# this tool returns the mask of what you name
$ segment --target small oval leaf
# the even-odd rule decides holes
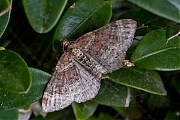
[[[86,102],[80,104],[75,102],[72,103],[73,110],[77,120],[83,120],[87,119],[94,113],[96,109],[98,104],[94,102],[90,101],[86,101]]]
[[[165,95],[167,94],[162,81],[158,73],[157,72],[144,69],[142,69],[135,67],[131,67],[129,68],[121,68],[121,69],[114,72],[110,74],[107,74],[110,78],[113,81],[120,84],[135,88],[141,90],[151,93],[161,95]]]
[[[133,54],[131,57],[131,62],[133,62],[136,66],[147,69],[154,70],[169,71],[176,70],[180,70],[180,38],[178,35],[167,43],[166,38],[166,31],[164,30],[154,30],[146,34],[143,38],[138,45]]]
[[[131,2],[151,12],[158,15],[163,17],[180,23],[180,17],[179,19],[180,13],[180,5],[178,0],[162,0],[154,1],[138,0],[139,1],[135,0],[128,0]]]
[[[128,106],[126,102],[130,102],[126,100],[128,99],[127,87],[121,85],[116,83],[109,80],[102,80],[101,83],[101,87],[99,91],[97,96],[93,99],[91,100],[97,102],[98,102],[98,103],[103,105],[112,106],[123,107],[127,105]]]
[[[26,93],[29,89],[31,85],[32,81],[30,73],[28,67],[26,63],[21,57],[21,56],[14,52],[9,50],[1,50],[0,53],[0,87],[2,89],[17,93]]]
[[[11,11],[10,11],[5,14],[1,16],[0,14],[0,39],[6,29],[7,26],[9,22],[10,16]],[[12,4],[12,0],[10,1]],[[9,0],[5,0],[8,1],[9,2]],[[9,5],[9,3],[7,4]],[[1,5],[0,7],[1,9]]]
[[[26,15],[30,23],[30,24],[35,31],[39,33],[45,33],[49,31],[54,27],[62,13],[64,9],[67,2],[67,0],[52,0],[54,1],[48,0],[41,1],[39,0],[32,0],[34,1],[28,0],[22,0]]]
[[[16,94],[8,91],[2,90],[0,90],[0,110],[10,109],[19,107],[23,106],[28,105],[42,98],[42,97],[45,87],[51,76],[51,75],[42,71],[32,68],[30,68],[30,70],[32,77],[32,85],[28,93],[22,94]]]
[[[60,47],[61,45],[61,41],[65,39],[74,39],[87,32],[96,29],[94,28],[98,28],[108,23],[111,17],[112,13],[110,5],[108,1],[98,0],[80,0],[76,2],[73,7],[70,7],[64,15],[59,23],[54,36],[53,41],[53,49],[56,51],[61,51]]]

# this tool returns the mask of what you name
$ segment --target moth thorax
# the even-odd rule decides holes
[[[94,64],[90,62],[90,61],[87,57],[81,50],[77,49],[72,49],[72,52],[75,59],[76,59],[83,65],[87,68],[89,69],[93,69],[94,68]]]
[[[72,50],[72,54],[77,58],[81,58],[83,56],[83,52],[78,49],[74,48]]]

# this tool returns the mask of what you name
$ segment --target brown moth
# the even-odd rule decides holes
[[[105,74],[110,73],[122,67],[123,67],[123,62],[125,58],[126,52],[132,43],[134,35],[136,28],[136,21],[129,19],[122,19],[108,24],[105,26],[91,32],[85,34],[77,39],[76,41],[72,42],[64,41],[63,44],[65,49],[64,53],[60,58],[57,64],[54,72],[52,77],[49,82],[44,92],[42,103],[42,108],[44,112],[51,112],[55,111],[60,110],[68,106],[74,101],[79,103],[84,102],[93,98],[97,95],[100,88],[100,77],[101,73]]]

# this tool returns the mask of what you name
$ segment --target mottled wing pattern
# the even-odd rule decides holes
[[[74,63],[77,69],[77,70],[79,77],[80,78],[78,82],[79,84],[80,85],[74,87],[75,90],[75,87],[77,87],[79,91],[74,91],[75,96],[74,97],[74,101],[75,101],[79,103],[84,102],[93,98],[97,95],[100,88],[100,77],[96,75],[91,74],[91,72],[90,72],[86,69],[80,64],[74,60],[73,61]]]
[[[124,20],[119,20],[111,23],[94,31],[88,33],[82,36],[76,40],[72,47],[77,48],[78,48],[85,53],[88,54],[97,61],[101,65],[105,67],[103,68],[107,69],[102,71],[100,69],[99,72],[104,73],[108,73],[116,70],[123,66],[123,61],[125,58],[126,52],[132,43],[134,35],[136,28],[136,21],[129,19],[122,19]]]
[[[78,77],[77,72],[73,63],[69,56],[67,54],[63,54],[60,58],[60,59],[57,64],[55,70],[51,79],[47,85],[46,89],[45,89],[42,101],[42,107],[44,112],[49,112],[61,109],[62,108],[66,107],[70,104],[72,103],[73,99],[71,99],[71,97],[69,93],[68,87],[75,83],[79,78]]]
[[[42,107],[44,112],[51,112],[55,111],[60,110],[68,106],[74,101],[79,102],[79,103],[94,98],[97,94],[99,90],[100,86],[100,79],[92,75],[87,71],[78,63],[71,58],[72,56],[68,54],[64,53],[60,58],[56,66],[55,71],[44,92],[43,98],[42,101]]]
[[[70,105],[74,101],[79,102],[84,102],[93,98],[97,95],[100,87],[100,73],[108,73],[116,70],[123,66],[123,60],[125,59],[126,51],[130,46],[133,40],[134,35],[136,28],[136,21],[129,19],[125,19],[116,21],[94,31],[88,33],[84,35],[79,38],[73,43],[67,45],[67,51],[60,58],[56,66],[55,71],[44,92],[42,103],[42,107],[44,112],[51,112],[55,111],[60,110]]]

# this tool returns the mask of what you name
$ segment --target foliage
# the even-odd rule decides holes
[[[37,101],[41,101],[42,95],[47,83],[51,76],[49,73],[51,73],[57,61],[56,57],[62,53],[62,40],[67,39],[75,39],[88,32],[96,29],[118,19],[133,19],[137,21],[138,26],[134,40],[132,45],[127,52],[127,59],[134,63],[136,67],[125,67],[103,76],[99,93],[94,99],[80,104],[74,103],[69,107],[57,112],[49,113],[44,117],[42,117],[41,110],[38,111],[41,115],[37,116],[32,116],[36,119],[87,119],[91,120],[118,119],[122,118],[127,119],[167,119],[179,118],[180,104],[180,55],[180,7],[179,0],[170,0],[147,1],[143,0],[115,1],[110,0],[106,1],[102,0],[77,0],[43,1],[36,0],[30,1],[24,0],[12,3],[12,0],[1,0],[0,3],[0,66],[0,119],[12,119],[12,115],[9,115],[10,111],[15,116],[14,119],[18,119],[18,109],[25,106],[32,110],[34,110],[31,104]]]

